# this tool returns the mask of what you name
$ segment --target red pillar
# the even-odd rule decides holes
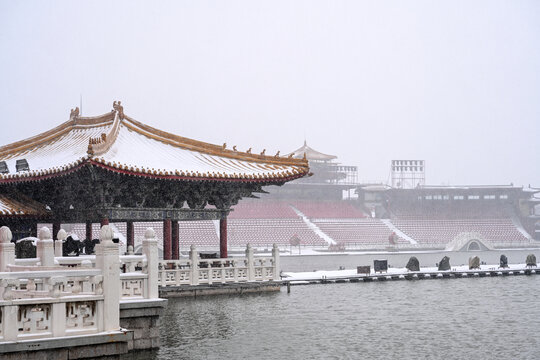
[[[108,225],[109,225],[109,219],[107,218],[102,218],[101,223],[100,222],[101,226]]]
[[[92,222],[90,221],[86,221],[86,239],[93,240],[92,229]]]
[[[127,239],[127,245],[129,248],[130,244],[133,248],[134,250],[134,222],[132,221],[128,221],[126,225],[127,229],[126,233]]]
[[[53,229],[52,230],[52,235],[54,240],[57,240],[57,235],[61,227],[61,225],[60,221],[54,221],[52,225]]]
[[[179,225],[177,220],[171,222],[172,226],[172,259],[177,260],[179,260]]]
[[[171,219],[166,219],[163,223],[163,259],[166,260],[170,260],[171,258],[171,242],[172,232],[171,234],[172,228]]]
[[[220,219],[220,258],[226,258],[228,257],[227,250],[227,219],[228,218],[224,217]]]

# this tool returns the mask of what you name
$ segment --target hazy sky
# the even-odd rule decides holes
[[[110,111],[113,100],[121,100],[126,113],[136,119],[169,132],[217,144],[237,145],[238,149],[287,153],[299,147],[305,138],[313,148],[338,156],[341,163],[358,166],[361,181],[388,181],[390,159],[425,159],[428,184],[507,184],[540,186],[540,1],[432,1],[252,1],[0,1],[0,145],[38,134],[68,120],[70,108],[77,106],[82,93],[83,115],[92,116]]]

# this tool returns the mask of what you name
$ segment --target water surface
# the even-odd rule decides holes
[[[540,290],[540,275],[525,276],[401,281],[294,286],[290,295],[283,289],[278,293],[255,295],[206,297],[194,299],[171,299],[161,322],[162,347],[156,351],[140,353],[141,358],[168,359],[362,359],[531,359],[539,357],[540,341],[538,330],[540,311],[538,297]]]

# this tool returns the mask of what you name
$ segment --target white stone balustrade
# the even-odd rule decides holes
[[[279,256],[279,248],[274,244],[271,257],[256,257],[254,256],[252,247],[248,244],[245,257],[238,257],[222,259],[200,259],[196,250],[195,246],[191,245],[189,259],[175,260],[167,260],[159,262],[159,286],[168,286],[195,285],[221,283],[228,283],[262,281],[280,281]]]
[[[75,270],[4,272],[0,273],[0,310],[2,314],[0,318],[0,341],[12,341],[60,336],[76,335],[86,333],[95,333],[104,331],[103,324],[103,308],[104,298],[102,286],[103,280],[101,269],[89,269],[85,270]]]
[[[45,227],[40,229],[37,244],[37,257],[32,259],[15,259],[15,245],[11,243],[12,237],[10,229],[6,227],[0,228],[0,342],[38,339],[113,332],[120,329],[120,303],[134,299],[154,301],[159,298],[158,285],[158,255],[157,242],[153,229],[147,229],[143,243],[143,254],[120,256],[118,245],[112,241],[113,230],[106,224],[100,231],[100,244],[96,245],[96,255],[86,255],[75,257],[54,256],[62,254],[62,243],[68,235],[61,229],[57,241],[53,242],[50,230]]]
[[[86,259],[80,259],[80,266],[70,267],[62,267],[55,261],[53,241],[48,228],[40,229],[37,245],[37,258],[15,260],[14,251],[14,244],[10,243],[11,231],[6,227],[0,228],[0,342],[98,333],[119,330],[120,287],[118,245],[112,242],[112,231],[107,227],[102,228],[102,244],[96,257],[96,267],[92,267],[92,263]]]

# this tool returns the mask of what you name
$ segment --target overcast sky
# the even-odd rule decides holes
[[[120,1],[0,1],[0,144],[6,144],[43,132],[69,119],[70,108],[78,106],[82,93],[83,115],[92,116],[111,111],[113,100],[121,100],[127,115],[157,128],[199,140],[246,149],[289,152],[301,146],[304,140],[317,150],[336,155],[343,164],[358,166],[361,181],[388,181],[391,159],[425,159],[427,184],[507,184],[540,186],[540,1],[401,1]]]

